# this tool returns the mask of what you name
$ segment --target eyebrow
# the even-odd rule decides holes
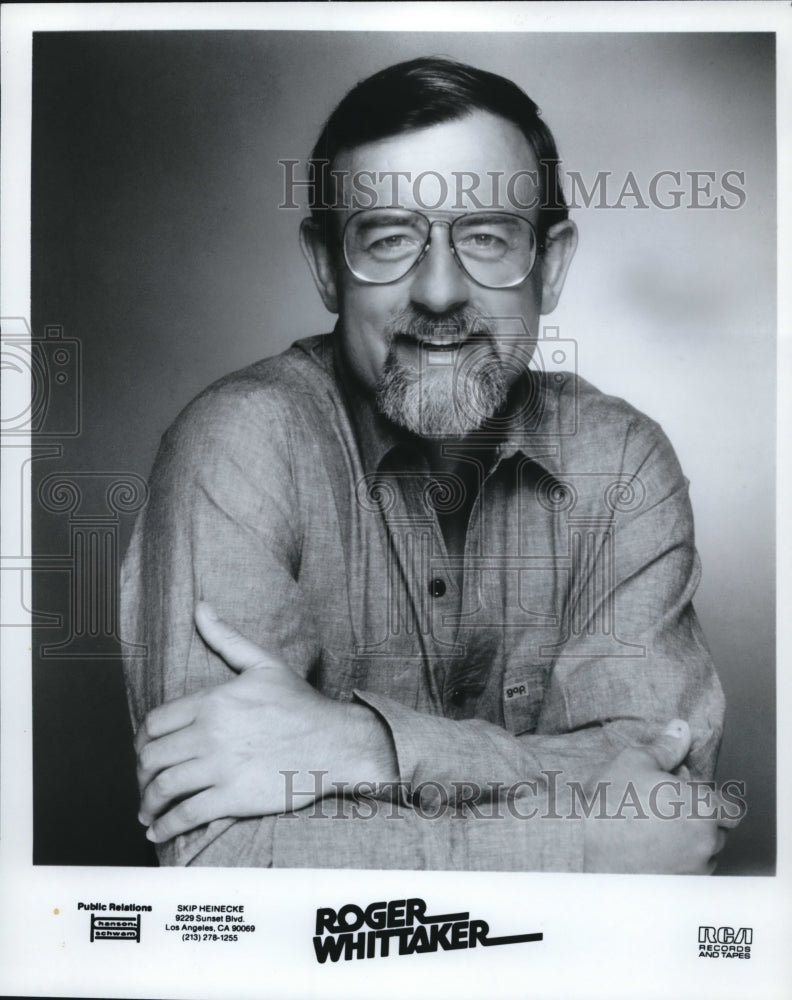
[[[417,224],[417,217],[408,210],[398,210],[388,211],[379,210],[376,215],[372,216],[362,212],[357,225],[364,231],[383,226],[394,225]]]
[[[476,212],[472,213],[467,213],[459,218],[476,223],[490,224],[495,223],[509,225],[515,227],[519,225],[520,218],[509,213],[497,212]]]

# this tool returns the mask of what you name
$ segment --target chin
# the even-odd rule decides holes
[[[458,377],[450,369],[430,373],[417,371],[389,361],[378,383],[376,398],[379,411],[394,424],[421,438],[432,439],[462,438],[478,430],[495,415],[505,402],[506,388],[504,380],[499,377],[482,378]]]

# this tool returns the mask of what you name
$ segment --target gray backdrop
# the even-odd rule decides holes
[[[37,35],[34,46],[32,258],[33,330],[38,337],[53,323],[82,345],[81,433],[64,441],[61,458],[34,461],[37,484],[54,472],[148,473],[161,433],[190,398],[213,379],[330,326],[296,245],[299,212],[281,210],[281,158],[304,159],[332,106],[357,80],[392,62],[422,54],[446,54],[512,77],[539,103],[558,140],[565,169],[578,171],[590,186],[599,171],[611,171],[607,202],[614,203],[630,170],[644,191],[658,171],[744,171],[745,205],[730,210],[678,208],[582,208],[574,213],[582,240],[559,310],[545,320],[578,342],[579,372],[607,392],[623,396],[664,425],[691,481],[704,574],[696,606],[716,660],[730,707],[718,776],[746,780],[749,813],[729,845],[721,871],[754,874],[775,870],[775,651],[774,620],[775,345],[775,76],[773,35],[625,35],[134,32]],[[105,644],[94,657],[48,655],[34,670],[35,860],[40,864],[146,864],[152,857],[135,822],[136,794],[119,660]],[[63,614],[64,625],[38,629],[35,650],[68,637],[74,574],[45,567],[35,579],[35,609]],[[36,505],[34,529],[38,555],[71,555],[69,518]],[[133,516],[121,512],[113,527],[119,552],[129,538]]]

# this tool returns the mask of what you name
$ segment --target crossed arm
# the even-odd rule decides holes
[[[136,738],[142,796],[140,819],[154,842],[168,841],[198,826],[223,817],[263,816],[291,811],[286,782],[276,762],[288,760],[290,772],[322,775],[307,795],[309,802],[349,786],[392,784],[399,779],[396,756],[385,725],[365,706],[326,699],[292,671],[218,618],[203,602],[196,607],[196,625],[207,644],[240,674],[217,688],[184,697],[150,711]],[[643,749],[625,749],[597,777],[622,803],[629,787],[631,815],[606,820],[596,816],[583,818],[583,867],[590,871],[646,871],[711,874],[727,832],[740,818],[715,791],[708,796],[705,808],[682,763],[691,745],[688,724],[674,719],[660,736]]]
[[[139,762],[138,779],[142,794],[140,819],[149,829],[149,838],[157,842],[169,840],[202,823],[227,816],[237,817],[276,814],[290,811],[289,784],[278,767],[279,760],[300,776],[318,775],[300,804],[307,806],[317,798],[334,793],[334,782],[355,785],[364,782],[393,783],[398,780],[396,758],[388,733],[375,714],[364,705],[325,698],[305,680],[217,617],[213,609],[206,603],[196,605],[196,625],[207,644],[240,674],[233,680],[208,691],[200,691],[153,709],[138,731],[135,742]]]
[[[572,732],[547,731],[515,738],[499,727],[480,720],[456,721],[421,715],[386,698],[360,692],[357,702],[340,702],[320,694],[304,678],[316,650],[310,622],[301,613],[300,594],[291,565],[296,544],[289,500],[275,484],[289,481],[287,450],[270,440],[263,471],[252,468],[249,454],[235,454],[216,420],[172,441],[152,485],[152,500],[126,569],[137,581],[139,614],[156,623],[150,644],[153,671],[131,676],[132,706],[139,725],[136,743],[140,761],[141,817],[164,860],[173,863],[545,870],[708,872],[736,815],[715,793],[705,806],[683,763],[692,745],[686,723],[666,733],[629,710],[628,701],[603,724],[585,720],[591,701],[582,690],[576,700],[580,718]],[[452,772],[484,788],[493,777],[505,785],[522,783],[520,801],[484,820],[475,814],[476,803],[430,820],[410,802],[397,801],[357,822],[336,822],[335,817],[360,815],[358,795],[337,793],[361,781],[376,786],[406,779],[414,785],[430,777],[442,781]],[[639,808],[623,810],[620,819],[570,818],[569,779],[592,791],[598,782],[610,783],[611,808],[631,789]],[[546,804],[553,770],[561,774],[560,798],[552,814],[526,818]],[[694,677],[675,704],[701,719]],[[200,597],[210,598],[234,629],[199,605],[194,628],[191,609]],[[297,772],[302,809],[296,809],[284,772]],[[332,796],[335,806],[329,817],[310,809],[312,800]],[[223,538],[222,565],[216,559],[218,534]],[[268,620],[261,621],[262,603],[268,607]],[[410,740],[418,732],[421,753]],[[568,685],[555,696],[570,697]],[[257,488],[241,488],[249,477]]]

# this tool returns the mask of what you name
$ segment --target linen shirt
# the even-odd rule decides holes
[[[149,504],[139,517],[122,572],[123,638],[146,645],[148,656],[126,658],[125,673],[134,726],[157,704],[232,678],[232,670],[205,646],[192,624],[196,599],[208,600],[224,618],[331,698],[362,701],[381,716],[393,739],[401,781],[418,795],[365,813],[347,796],[325,810],[302,809],[283,816],[217,820],[158,848],[162,863],[249,866],[582,870],[583,825],[570,809],[570,782],[586,782],[624,747],[646,745],[675,716],[688,720],[694,740],[687,763],[693,777],[711,779],[722,729],[724,699],[691,604],[700,576],[686,479],[661,428],[621,399],[606,396],[571,372],[527,373],[516,389],[519,404],[505,424],[488,427],[464,456],[477,484],[462,556],[449,556],[437,515],[458,505],[465,484],[452,474],[432,475],[414,441],[382,419],[336,355],[333,334],[300,341],[282,354],[225,377],[193,400],[164,437],[151,475]],[[475,805],[509,796],[541,807],[485,810]],[[296,777],[295,790],[311,787],[309,776]]]

